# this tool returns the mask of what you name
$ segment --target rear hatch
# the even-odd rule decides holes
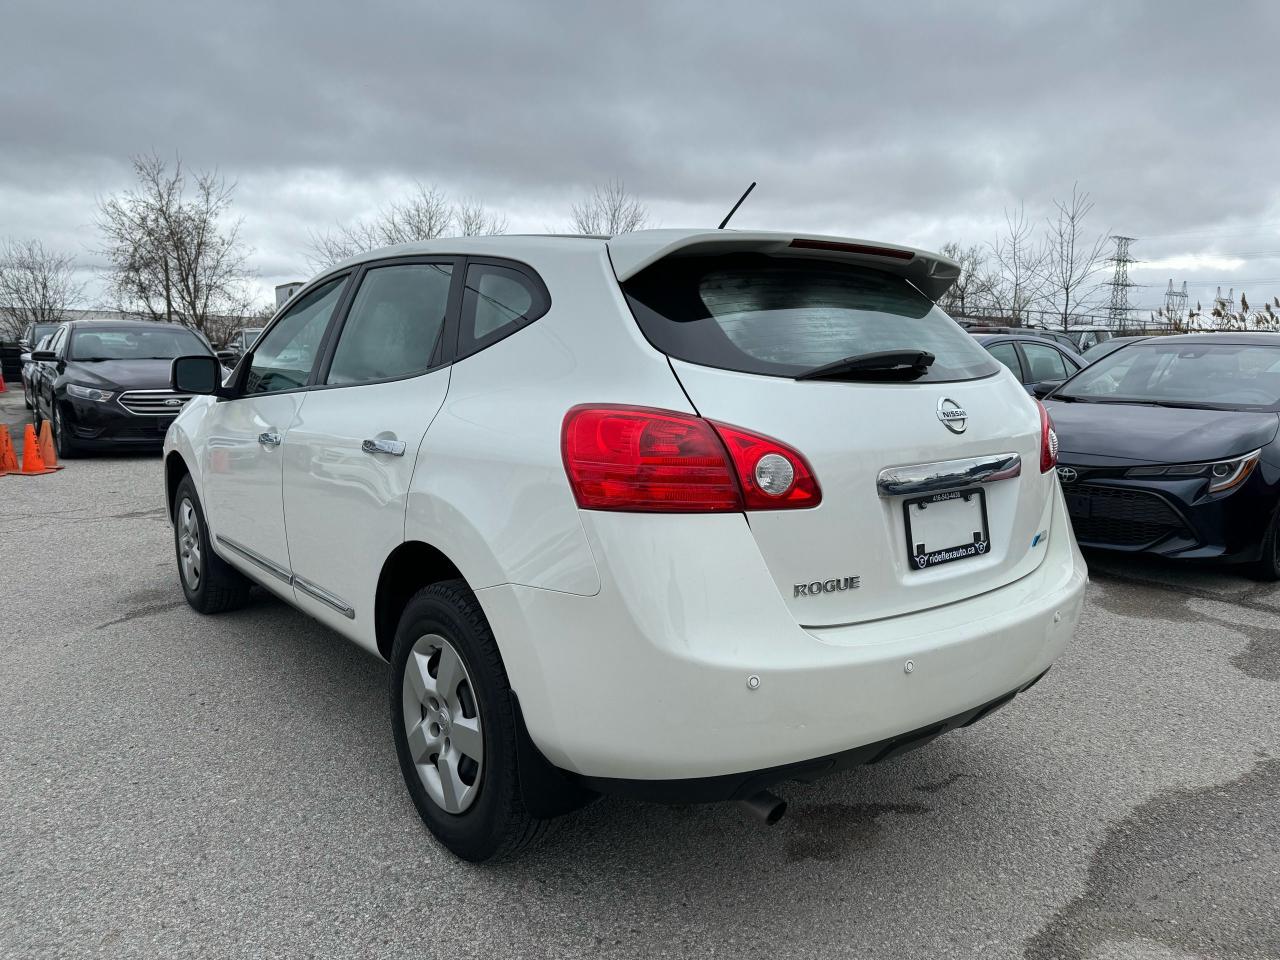
[[[1041,421],[1035,403],[1008,372],[931,302],[947,285],[927,281],[941,272],[917,252],[844,241],[828,247],[779,242],[776,235],[752,249],[730,233],[725,249],[711,239],[625,266],[613,260],[635,317],[649,341],[669,356],[674,372],[700,416],[769,435],[793,447],[810,462],[822,491],[821,505],[811,509],[750,511],[745,515],[771,574],[799,624],[824,626],[872,620],[950,603],[1002,586],[1032,571],[1044,555],[1054,477],[1040,472]],[[808,371],[849,357],[891,351],[925,351],[934,358],[926,368],[832,372],[823,379],[796,379]]]

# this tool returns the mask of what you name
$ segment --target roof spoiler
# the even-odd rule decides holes
[[[935,303],[954,283],[960,275],[960,264],[940,255],[909,247],[840,237],[813,235],[800,236],[788,233],[723,230],[696,232],[685,230],[647,230],[615,236],[608,241],[608,249],[617,279],[624,282],[660,260],[675,255],[698,255],[747,252],[761,253],[779,257],[817,258],[863,264],[907,279]]]

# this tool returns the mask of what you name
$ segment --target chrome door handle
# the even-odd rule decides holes
[[[276,446],[280,445],[281,441],[281,437],[278,433],[270,432],[265,432],[258,435],[258,442],[263,445]]]
[[[399,457],[404,455],[406,448],[405,442],[397,440],[365,439],[361,446],[362,451],[369,454],[381,453]]]

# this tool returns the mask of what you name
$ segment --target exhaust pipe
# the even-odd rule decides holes
[[[772,826],[782,819],[788,809],[786,801],[767,790],[762,790],[745,799],[737,801],[739,807],[752,818],[767,826]]]

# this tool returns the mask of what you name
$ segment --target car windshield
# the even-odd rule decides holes
[[[738,254],[729,256],[669,258],[651,266],[624,285],[638,323],[649,340],[668,355],[706,366],[764,375],[794,377],[846,358],[888,352],[926,351],[935,358],[915,382],[963,380],[992,375],[1000,368],[976,341],[905,279],[873,269],[832,261]]]
[[[1086,368],[1052,396],[1056,400],[1125,403],[1143,403],[1223,409],[1280,410],[1280,337],[1276,344],[1200,343],[1186,341],[1133,343]]]
[[[77,329],[72,334],[69,359],[80,361],[108,360],[171,359],[181,356],[196,354],[208,355],[210,351],[200,337],[188,329],[169,325],[116,327],[96,326]]]

